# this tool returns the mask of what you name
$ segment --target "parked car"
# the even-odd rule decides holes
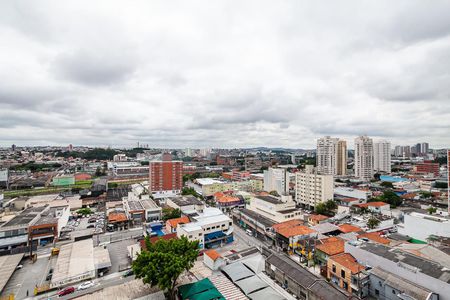
[[[75,292],[75,288],[73,287],[68,287],[64,289],[59,292],[58,291],[58,296],[61,297]]]
[[[16,269],[19,270],[17,269],[22,269],[23,267],[22,263],[21,265],[20,263],[19,265],[17,265]]]
[[[88,228],[93,228],[96,226],[93,224],[89,224],[85,227]]]
[[[95,285],[93,281],[88,281],[86,282],[85,282],[79,285],[77,289],[78,290],[84,290],[94,286]]]
[[[134,273],[132,269],[131,269],[127,271],[123,274],[123,277],[128,277],[133,275]]]

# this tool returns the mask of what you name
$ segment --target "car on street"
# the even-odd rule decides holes
[[[61,297],[75,292],[75,288],[73,287],[68,287],[58,292],[58,296]]]
[[[247,235],[252,236],[253,235],[251,230],[249,229],[246,230]]]
[[[94,286],[95,285],[93,281],[86,281],[88,282],[84,282],[78,286],[77,290],[84,290]]]
[[[16,269],[19,270],[17,269],[22,269],[23,267],[22,263],[21,265],[20,263],[19,265],[17,265]]]
[[[128,277],[133,275],[134,273],[132,269],[131,269],[127,271],[123,274],[123,277]]]

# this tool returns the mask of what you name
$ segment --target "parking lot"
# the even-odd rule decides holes
[[[109,272],[109,274],[116,272],[121,271],[129,267],[131,263],[130,259],[128,257],[127,246],[137,243],[135,239],[128,239],[118,242],[114,242],[107,245],[107,248],[109,252],[112,266]]]
[[[41,284],[47,274],[49,266],[50,261],[48,256],[44,257],[38,257],[34,265],[30,259],[23,259],[21,263],[23,267],[15,271],[6,285],[0,296],[7,296],[11,294],[15,294],[15,299],[23,299],[27,297],[27,290],[29,296],[33,296],[35,286]]]

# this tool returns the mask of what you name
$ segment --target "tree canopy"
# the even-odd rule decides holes
[[[337,206],[336,202],[332,200],[328,200],[328,201],[320,203],[318,203],[315,207],[315,211],[318,215],[319,214],[330,216],[334,215],[334,214],[333,210],[337,208]]]
[[[388,190],[383,192],[383,195],[380,196],[372,199],[372,203],[374,201],[381,201],[390,204],[391,208],[395,208],[400,205],[401,205],[403,201],[400,196],[399,196],[394,192],[392,190]]]
[[[145,240],[146,248],[140,253],[132,264],[132,268],[136,278],[141,278],[143,282],[152,286],[158,286],[161,290],[165,290],[167,298],[171,300],[175,299],[175,289],[179,276],[184,272],[192,268],[199,254],[198,248],[199,246],[198,241],[189,241],[185,236],[178,239],[165,240],[161,239],[152,245],[147,236]]]
[[[165,221],[167,221],[167,220],[181,217],[181,213],[180,209],[164,208],[162,211],[163,215],[162,219]]]
[[[371,218],[367,221],[367,225],[369,229],[373,229],[377,227],[380,223],[380,222],[377,218],[373,217]]]
[[[393,188],[393,186],[392,182],[384,181],[379,184],[384,187],[391,188]]]

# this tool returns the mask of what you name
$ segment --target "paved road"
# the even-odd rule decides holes
[[[234,224],[234,234],[235,238],[240,240],[247,244],[249,247],[254,246],[260,247],[263,246],[269,246],[270,242],[263,241],[253,236],[248,235],[245,231],[236,224]]]

